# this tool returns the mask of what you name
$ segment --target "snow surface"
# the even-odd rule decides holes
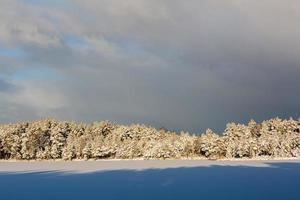
[[[272,164],[283,163],[292,163],[300,164],[300,160],[296,159],[276,160],[255,160],[237,159],[235,160],[168,160],[107,160],[85,161],[54,161],[50,160],[46,161],[0,161],[0,173],[6,172],[21,173],[51,171],[58,171],[62,173],[88,173],[102,171],[125,170],[137,170],[158,169],[198,167],[225,166],[253,167],[272,167]]]
[[[300,199],[299,181],[300,179],[300,160],[290,160],[221,160],[217,161],[199,160],[114,160],[88,161],[12,161],[0,161],[0,199],[28,199],[32,200],[39,199],[47,200],[62,199],[138,199],[231,199],[283,199],[287,200],[292,199]]]

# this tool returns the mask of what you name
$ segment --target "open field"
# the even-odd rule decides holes
[[[123,170],[137,170],[160,169],[202,167],[222,166],[239,167],[270,167],[274,164],[281,164],[281,163],[294,165],[292,164],[300,165],[300,159],[271,160],[256,160],[236,159],[234,160],[218,160],[214,161],[206,160],[110,160],[88,161],[20,161],[0,161],[0,173],[8,172],[17,173],[39,172],[50,171],[55,171],[63,173],[86,173],[106,171]]]
[[[234,199],[248,199],[297,200],[300,195],[299,185],[300,175],[300,160],[270,160],[266,161],[258,160],[213,161],[203,160],[124,160],[120,161],[115,160],[99,161],[0,161],[0,187],[1,199],[9,200],[16,199],[26,199],[30,200],[41,199],[47,200],[62,199],[66,200],[87,199],[164,199]]]

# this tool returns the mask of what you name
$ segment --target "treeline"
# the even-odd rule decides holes
[[[246,125],[241,124],[229,123],[222,135],[218,135],[209,129],[205,133],[198,136],[183,132],[179,134],[164,129],[158,130],[154,128],[136,124],[127,126],[115,124],[107,121],[97,122],[90,124],[81,124],[70,122],[61,122],[54,120],[44,120],[33,122],[27,122],[15,124],[8,124],[0,125],[0,159],[20,159],[24,160],[41,159],[63,159],[67,160],[78,159],[131,159],[136,158],[151,159],[210,158],[208,159],[231,158],[279,157],[300,157],[300,120],[283,120],[275,118],[263,122],[259,124],[252,120]]]

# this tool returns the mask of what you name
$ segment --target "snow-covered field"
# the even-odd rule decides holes
[[[240,160],[218,160],[214,161],[208,160],[109,160],[87,161],[19,161],[0,161],[0,173],[10,172],[11,173],[22,173],[35,172],[54,171],[62,173],[91,173],[107,171],[122,170],[138,170],[161,169],[179,168],[202,167],[222,166],[251,167],[271,167],[274,165],[283,163],[288,164],[300,164],[300,160],[296,159],[276,160]]]
[[[197,160],[167,160],[163,161],[153,160],[109,160],[103,161],[32,161],[28,162],[24,161],[0,161],[0,199],[43,199],[47,200],[58,199],[150,199],[267,199],[300,199],[300,160],[270,160],[266,161],[258,160],[230,160],[219,161]]]

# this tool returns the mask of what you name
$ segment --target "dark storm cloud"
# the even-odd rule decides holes
[[[13,113],[9,119],[1,115],[1,121],[11,121],[38,117],[51,116],[63,119],[89,121],[107,119],[123,123],[137,122],[179,130],[184,129],[199,133],[209,126],[220,132],[228,121],[245,122],[252,118],[261,120],[272,117],[300,117],[300,81],[299,77],[300,71],[300,28],[298,24],[300,17],[299,3],[295,1],[265,0],[261,1],[235,0],[224,1],[210,0],[192,1],[162,0],[131,0],[127,1],[113,0],[66,1],[62,4],[40,3],[12,0],[4,0],[0,9],[0,44],[12,49],[21,49],[24,54],[22,58],[0,57],[0,63],[7,68],[0,68],[1,72],[17,86],[23,87],[15,94],[2,94],[1,105],[7,105],[0,108],[2,112]],[[45,73],[50,75],[37,80],[33,74]],[[28,73],[21,73],[28,68]]]

